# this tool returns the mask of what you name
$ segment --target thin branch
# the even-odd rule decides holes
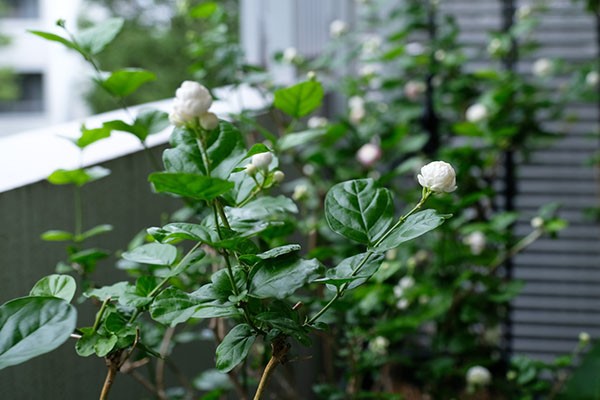
[[[155,384],[157,392],[157,396],[162,400],[166,400],[167,398],[165,391],[165,358],[167,354],[171,341],[175,332],[175,327],[168,327],[165,332],[159,351],[160,357],[157,361],[155,375]]]
[[[290,347],[283,338],[277,338],[272,344],[272,355],[263,373],[258,386],[257,390],[253,399],[256,400],[260,400],[268,382],[270,376],[274,370],[279,364],[283,364],[287,361],[286,357]]]

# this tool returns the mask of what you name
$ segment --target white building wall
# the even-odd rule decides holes
[[[62,29],[56,26],[57,19],[65,19],[70,30],[75,30],[81,0],[39,0],[39,18],[0,18],[0,32],[11,37],[11,45],[0,48],[0,66],[13,68],[16,73],[41,73],[43,85],[42,91],[43,101],[43,112],[0,112],[0,136],[68,121],[85,115],[87,110],[82,100],[83,86],[87,80],[85,75],[88,71],[84,63],[78,55],[59,44],[49,42],[26,31],[31,30],[40,30],[63,34]]]

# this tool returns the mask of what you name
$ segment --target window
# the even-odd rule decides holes
[[[17,74],[15,78],[19,91],[18,97],[16,99],[9,101],[0,101],[0,113],[29,113],[44,112],[43,96],[43,75],[40,73],[24,73],[22,74]]]
[[[8,18],[22,19],[26,19],[39,18],[40,10],[39,0],[4,0],[5,6],[2,15]]]

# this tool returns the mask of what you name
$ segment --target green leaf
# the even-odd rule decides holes
[[[291,245],[286,245],[273,248],[265,252],[255,255],[259,258],[263,260],[274,258],[291,253],[292,252],[299,251],[301,248],[301,246],[297,244],[289,244]]]
[[[349,239],[368,245],[375,243],[385,232],[393,221],[393,202],[390,192],[384,188],[376,188],[373,180],[369,178],[343,182],[333,186],[327,194],[325,201],[325,213],[327,222],[332,230]]]
[[[12,300],[0,306],[0,370],[6,367],[22,363],[30,359],[54,350],[66,341],[75,328],[77,316],[76,309],[69,303],[61,299],[53,297],[25,297]]]
[[[218,4],[215,2],[207,2],[205,3],[201,3],[194,7],[189,11],[189,15],[194,18],[207,18],[214,14],[218,9]]]
[[[43,38],[47,40],[57,42],[62,44],[68,48],[81,52],[81,49],[76,44],[69,40],[61,36],[51,33],[42,31],[32,30],[28,30],[28,32]]]
[[[243,361],[247,356],[255,340],[255,337],[250,326],[246,324],[239,324],[232,329],[224,338],[220,345],[216,348],[216,366],[218,370],[225,373],[230,371]]]
[[[123,253],[122,256],[126,260],[143,264],[147,264],[169,266],[173,264],[177,257],[177,248],[169,244],[155,243],[149,243],[138,247],[130,251]]]
[[[443,215],[439,214],[434,210],[428,209],[409,216],[402,224],[391,232],[375,249],[377,251],[383,252],[397,247],[404,242],[414,239],[440,226],[451,215]]]
[[[100,82],[103,87],[113,95],[119,97],[125,97],[133,93],[143,84],[155,80],[157,76],[153,73],[139,68],[130,68],[128,69],[122,69],[112,72],[108,78]]]
[[[76,237],[75,240],[80,242],[88,239],[95,236],[109,232],[113,230],[113,226],[109,224],[103,224],[94,227],[84,232]]]
[[[204,257],[206,253],[202,250],[198,249],[191,253],[188,257],[177,264],[175,268],[170,271],[167,276],[173,277],[178,275],[183,272],[189,267],[199,262]]]
[[[343,260],[337,266],[326,271],[326,277],[317,281],[333,285],[337,287],[349,282],[347,289],[352,289],[367,281],[380,267],[384,259],[383,253],[371,253],[367,252],[350,257]],[[365,257],[369,258],[364,262]],[[357,268],[363,263],[360,269]]]
[[[169,193],[185,197],[201,200],[209,201],[229,191],[234,185],[233,183],[222,179],[187,173],[156,172],[151,174],[148,179],[152,182],[156,191],[160,193]]]
[[[224,121],[219,124],[219,128],[210,133],[207,140],[207,154],[210,165],[210,176],[227,180],[232,172],[246,156],[246,148],[241,134],[235,126]]]
[[[321,105],[324,94],[322,86],[318,81],[309,80],[292,86],[287,88],[277,90],[275,93],[274,106],[290,116],[296,118],[300,118],[309,114]]]
[[[323,137],[327,133],[327,129],[310,129],[312,130],[301,131],[303,132],[290,133],[283,136],[278,142],[278,146],[279,150],[283,151],[291,149],[301,145],[305,145],[310,142],[316,139]]]
[[[579,399],[586,400],[595,400],[600,399],[600,379],[598,379],[598,372],[600,369],[600,346],[597,342],[593,347],[584,357],[578,368],[576,368],[566,383],[563,390],[558,397],[559,400]]]
[[[119,282],[112,285],[90,290],[83,294],[87,297],[94,297],[101,301],[104,301],[108,298],[115,299],[115,300],[122,296],[131,285],[127,282]]]
[[[250,295],[259,298],[273,298],[284,299],[306,284],[313,281],[318,275],[322,267],[317,260],[313,259],[309,260],[299,259],[292,257],[284,257],[280,258],[264,260],[255,267],[256,272],[252,277],[250,289]]]
[[[83,149],[89,145],[102,139],[110,137],[111,133],[111,130],[104,127],[91,129],[87,129],[84,124],[80,129],[81,135],[74,143],[81,149]]]
[[[89,55],[95,55],[99,53],[116,37],[123,27],[124,19],[120,18],[111,18],[89,28],[82,30],[77,36],[77,44]]]
[[[172,148],[166,149],[163,153],[163,162],[167,172],[178,173],[187,173],[203,175],[205,171],[203,164],[202,157],[199,150],[196,136],[192,131],[185,128],[175,128],[171,136],[170,143]]]
[[[75,280],[71,276],[54,274],[45,277],[38,281],[30,291],[30,296],[47,297],[54,297],[62,299],[69,303],[73,298],[77,289]]]
[[[89,168],[83,169],[69,170],[59,169],[53,172],[47,179],[50,183],[57,185],[72,184],[80,187],[86,184],[110,175],[110,170],[99,166]]]
[[[139,139],[143,141],[150,135],[161,132],[169,126],[168,113],[159,110],[145,109],[138,114],[135,119],[134,126],[138,129],[138,133],[134,133]]]
[[[51,230],[44,232],[41,236],[42,240],[49,241],[68,241],[73,240],[74,236],[71,232],[64,231],[60,230]]]
[[[101,337],[95,342],[94,347],[95,352],[98,357],[104,357],[110,353],[114,349],[117,344],[118,338],[116,335],[112,334],[107,337]]]

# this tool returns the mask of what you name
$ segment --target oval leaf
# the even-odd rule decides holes
[[[101,85],[112,94],[118,97],[125,97],[133,93],[143,84],[156,79],[156,75],[151,72],[137,68],[132,68],[128,69],[123,69],[112,72],[110,76],[105,80],[101,82]]]
[[[183,173],[156,172],[149,175],[148,180],[153,183],[154,187],[157,192],[168,193],[195,199],[209,201],[229,191],[234,185],[233,183],[225,180],[195,174]]]
[[[343,260],[334,268],[327,270],[325,278],[317,280],[338,287],[348,282],[346,289],[352,289],[367,281],[379,268],[383,261],[384,257],[382,253],[371,253],[367,252],[350,257]],[[366,261],[364,257],[368,257]]]
[[[255,340],[255,336],[253,334],[250,326],[246,324],[241,324],[234,327],[224,338],[222,342],[216,349],[216,368],[222,372],[229,372],[244,360],[247,356]]]
[[[309,114],[321,105],[324,94],[322,86],[319,82],[310,80],[289,87],[275,91],[274,107],[295,118],[300,118]]]
[[[61,299],[53,297],[26,297],[9,301],[0,307],[0,370],[6,367],[22,363],[30,359],[54,350],[66,341],[75,328],[77,315],[76,310],[72,305]]]
[[[325,201],[325,213],[327,222],[332,230],[352,240],[369,245],[375,243],[385,232],[393,221],[393,202],[390,192],[383,188],[376,188],[373,179],[360,179],[343,182],[333,186],[327,194]]]
[[[176,247],[169,244],[153,243],[149,243],[138,247],[130,251],[123,253],[122,256],[126,260],[143,264],[147,264],[169,266],[173,264],[177,256],[177,251]]]
[[[297,259],[286,257],[282,257],[282,259],[276,258],[263,261],[256,268],[257,271],[252,278],[250,295],[259,298],[275,298],[282,299],[287,297],[306,284],[312,281],[319,273],[321,266],[318,261],[314,259],[310,260]]]
[[[62,299],[68,302],[70,302],[74,296],[76,291],[76,284],[75,279],[70,276],[66,275],[53,274],[45,277],[38,281],[30,291],[30,296],[50,297],[54,297]]]
[[[438,214],[434,209],[428,209],[409,216],[404,223],[395,229],[380,243],[374,249],[381,252],[389,250],[397,247],[404,242],[414,239],[440,226],[451,215],[444,215]]]

